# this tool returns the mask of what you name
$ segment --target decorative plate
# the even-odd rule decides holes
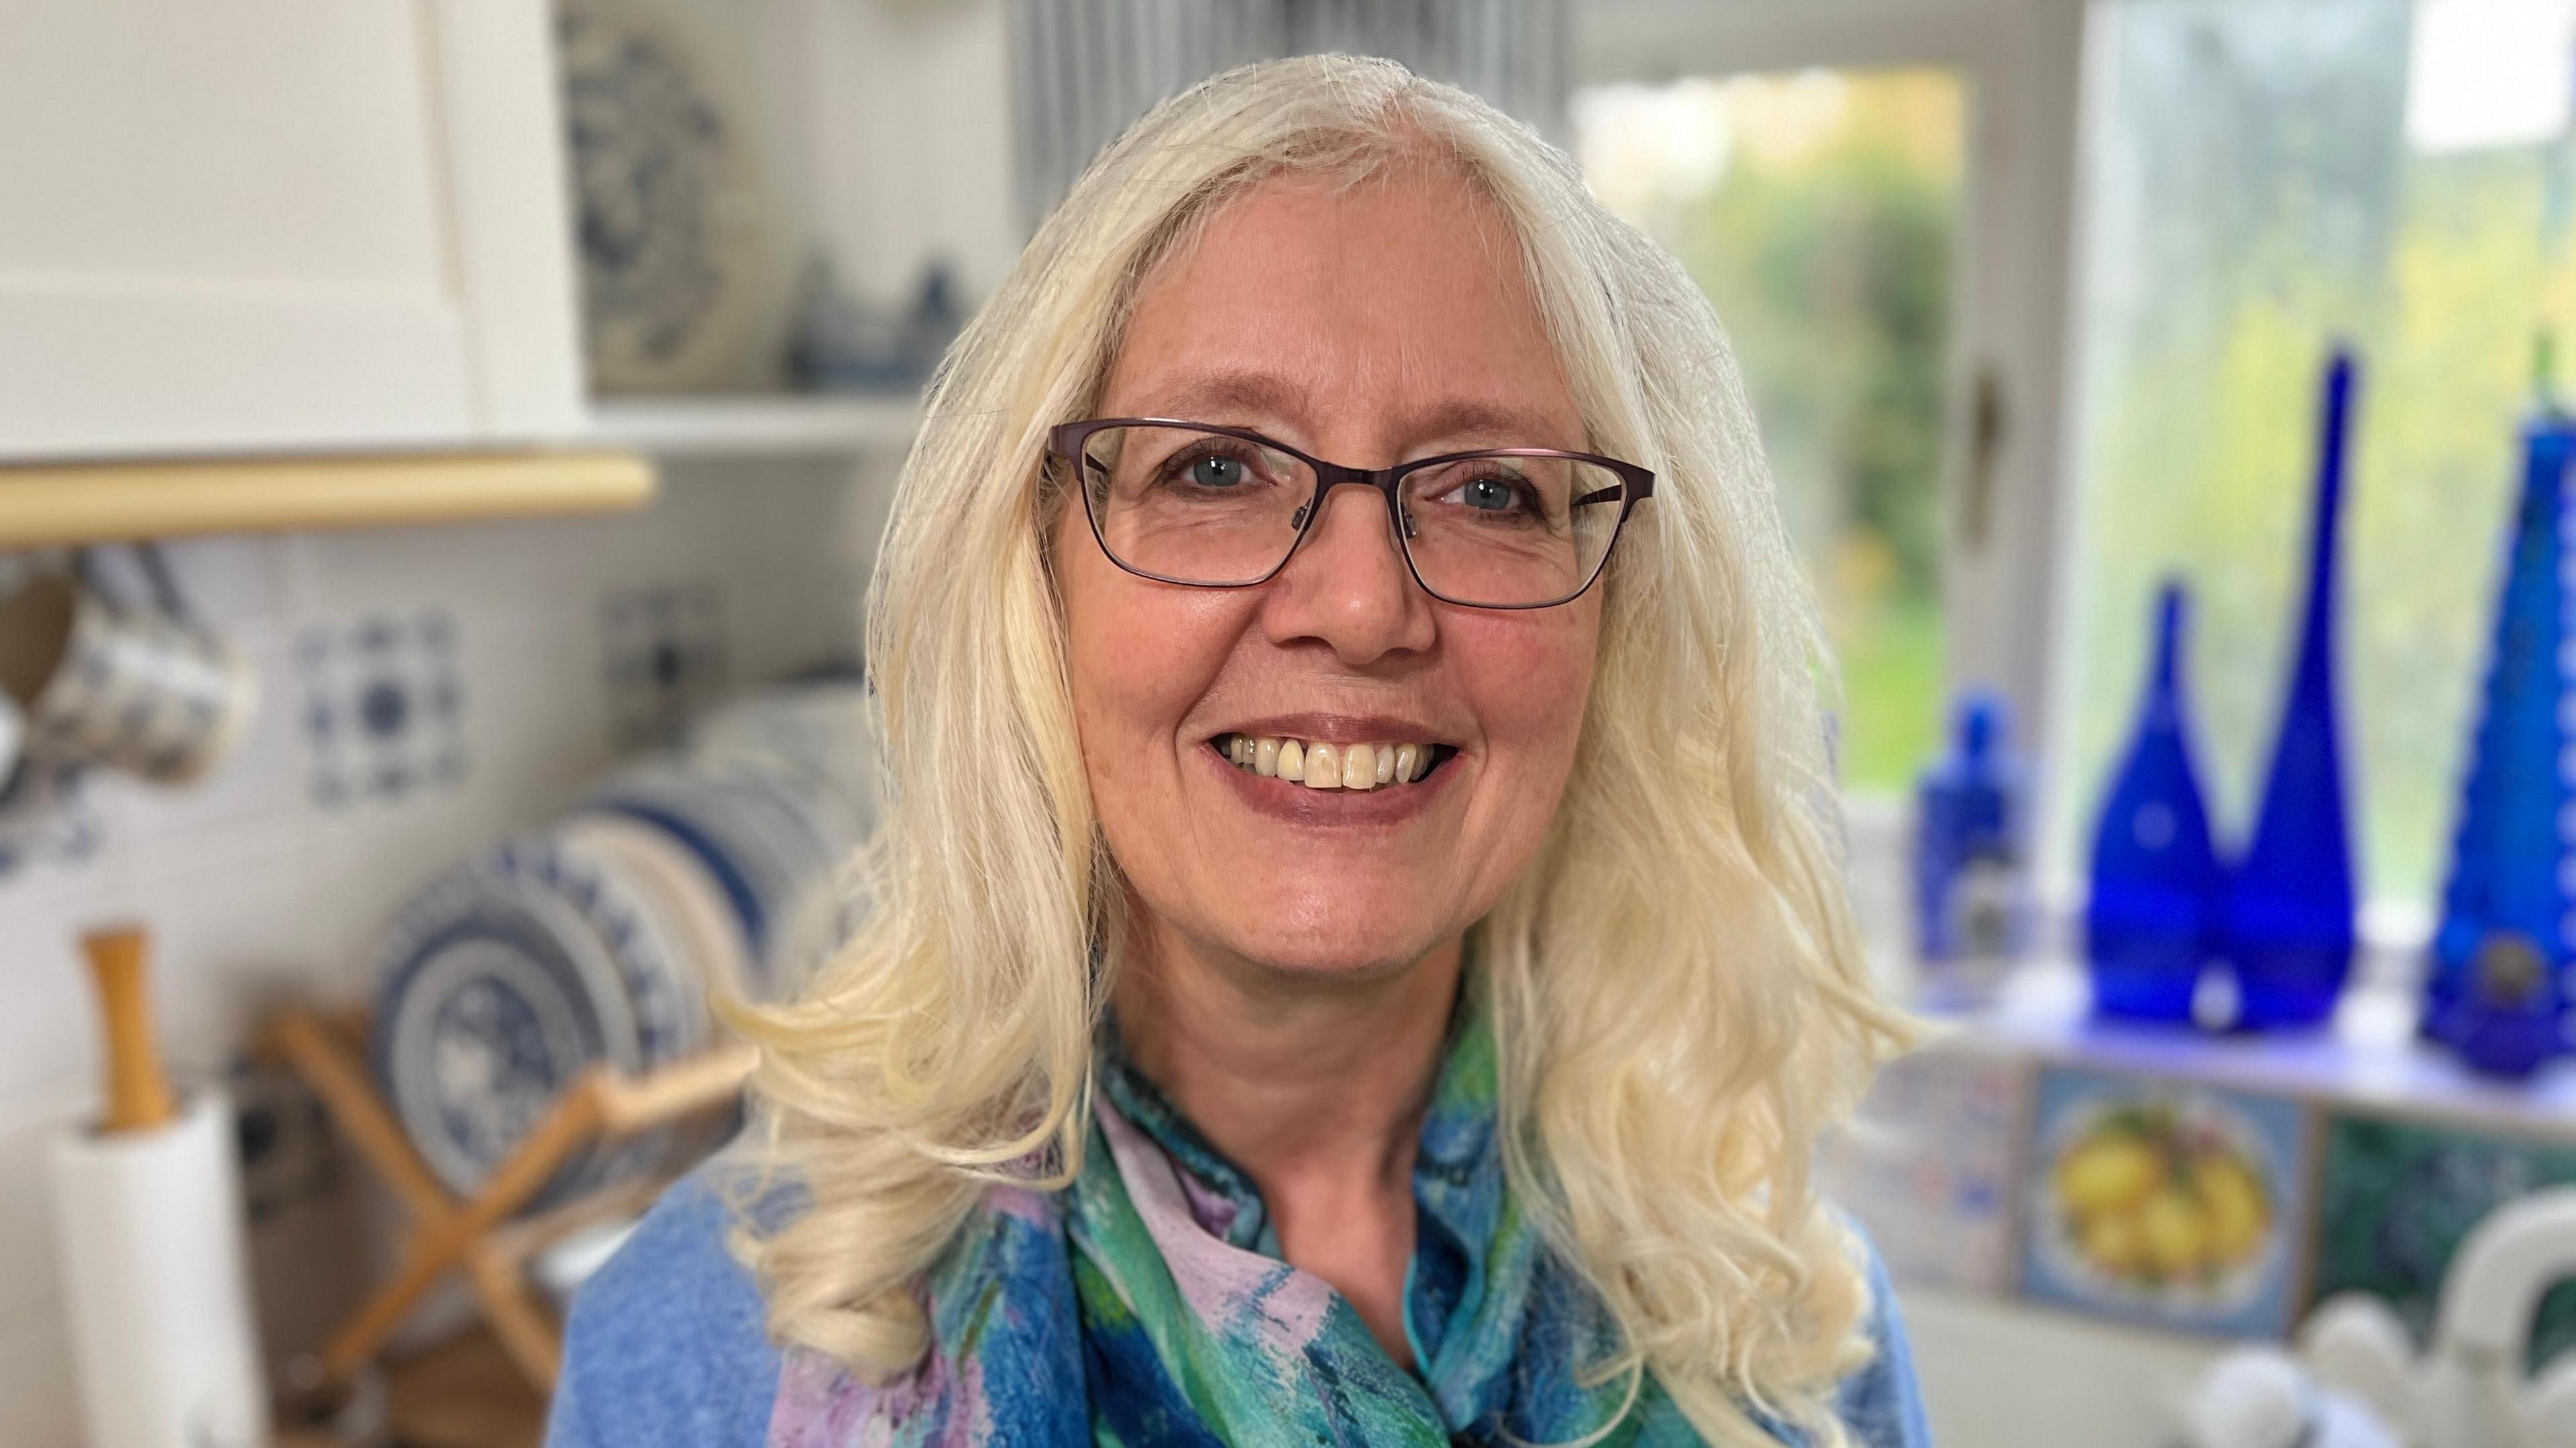
[[[593,856],[620,875],[662,921],[694,978],[694,987],[702,996],[747,990],[751,977],[750,948],[741,923],[721,887],[697,856],[665,831],[631,817],[603,812],[574,815],[556,825],[552,832],[568,850]]]
[[[603,390],[668,391],[762,384],[775,375],[789,289],[770,228],[748,119],[671,15],[635,0],[566,0],[558,15],[564,101],[577,210],[584,322],[591,380]]]
[[[601,990],[615,979],[594,941],[584,940],[580,920],[555,903],[511,889],[480,863],[463,866],[426,890],[395,922],[379,950],[384,969],[376,1017],[375,1064],[397,1115],[432,1173],[451,1191],[468,1195],[501,1162],[584,1069],[607,1054],[607,1040],[620,1032],[602,1021]],[[575,1159],[536,1197],[540,1204],[559,1200],[597,1180],[596,1163]]]
[[[510,841],[433,884],[398,918],[380,951],[385,970],[377,1020],[378,1064],[400,1118],[441,1182],[462,1195],[480,1184],[583,1070],[600,1061],[631,1075],[682,1059],[702,1048],[710,1033],[690,967],[632,888],[602,864],[540,835]],[[582,1154],[531,1202],[537,1207],[657,1161],[667,1144],[648,1140],[634,1148]]]

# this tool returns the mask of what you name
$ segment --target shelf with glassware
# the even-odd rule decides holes
[[[2537,411],[2522,429],[2523,494],[2513,519],[2440,920],[2418,963],[2366,949],[2357,924],[2351,793],[2339,752],[2336,559],[2359,367],[2340,353],[2324,369],[2307,587],[2257,823],[2241,844],[2212,827],[2195,752],[2184,590],[2164,590],[2136,725],[2099,798],[2080,949],[2032,950],[2024,779],[1990,706],[1963,707],[1958,748],[1924,776],[1915,851],[1921,1004],[1936,1012],[1933,1045],[1889,1068],[1852,1131],[1829,1149],[1831,1190],[1866,1223],[1898,1274],[1928,1285],[2207,1337],[2368,1336],[2393,1359],[2444,1342],[2459,1281],[2487,1280],[2480,1243],[2562,1208],[2576,1182],[2576,1050],[2568,1006],[2576,975],[2576,711],[2565,671],[2576,637],[2568,484],[2576,426],[2551,400],[2544,348]],[[2541,1282],[2490,1347],[2515,1380],[2576,1340],[2576,1293],[2541,1294]]]

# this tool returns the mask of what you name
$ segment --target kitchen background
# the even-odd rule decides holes
[[[1829,1150],[1830,1175],[1901,1277],[1938,1437],[1949,1444],[2576,1444],[2576,1173],[2576,1067],[2568,1064],[2576,655],[2553,335],[2576,326],[2576,0],[418,0],[386,5],[0,0],[0,675],[0,1357],[0,1445],[251,1440],[266,1420],[319,1442],[527,1443],[541,1405],[555,1298],[609,1240],[624,1202],[707,1139],[668,1122],[725,1101],[735,1063],[690,1004],[708,980],[778,990],[835,929],[826,860],[864,832],[871,782],[849,719],[865,580],[929,365],[1094,150],[1148,104],[1229,63],[1308,50],[1374,51],[1476,89],[1570,148],[1603,201],[1678,253],[1727,319],[1839,653],[1852,876],[1877,967],[1944,1027]],[[101,990],[128,924],[144,929],[148,999],[179,1116],[130,1079],[102,1107]],[[514,1181],[503,1159],[594,1058],[671,1089],[601,1106],[649,1149],[566,1148]],[[199,1336],[138,1337],[108,1263],[179,1263],[209,1303]],[[405,1283],[406,1256],[481,1193],[456,1252]]]

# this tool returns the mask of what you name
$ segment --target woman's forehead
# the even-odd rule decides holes
[[[1452,171],[1407,167],[1352,186],[1304,176],[1269,181],[1224,204],[1204,222],[1193,244],[1164,259],[1140,286],[1106,390],[1109,409],[1206,420],[1308,427],[1358,411],[1410,439],[1501,433],[1530,446],[1579,444],[1579,420],[1509,221],[1485,194]]]

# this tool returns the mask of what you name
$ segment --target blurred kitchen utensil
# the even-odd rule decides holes
[[[260,1448],[270,1440],[258,1338],[251,1315],[233,1115],[224,1092],[211,1086],[174,1096],[156,1050],[144,984],[145,939],[140,929],[123,928],[95,933],[84,941],[106,1012],[107,1089],[98,1126],[73,1126],[58,1134],[51,1148],[54,1225],[65,1307],[89,1442],[93,1448]]]
[[[169,785],[189,783],[210,770],[239,738],[257,703],[256,677],[245,662],[218,639],[180,616],[171,606],[138,607],[116,602],[70,574],[48,573],[30,581],[0,606],[0,686],[26,718],[28,754],[58,763],[103,765]]]

